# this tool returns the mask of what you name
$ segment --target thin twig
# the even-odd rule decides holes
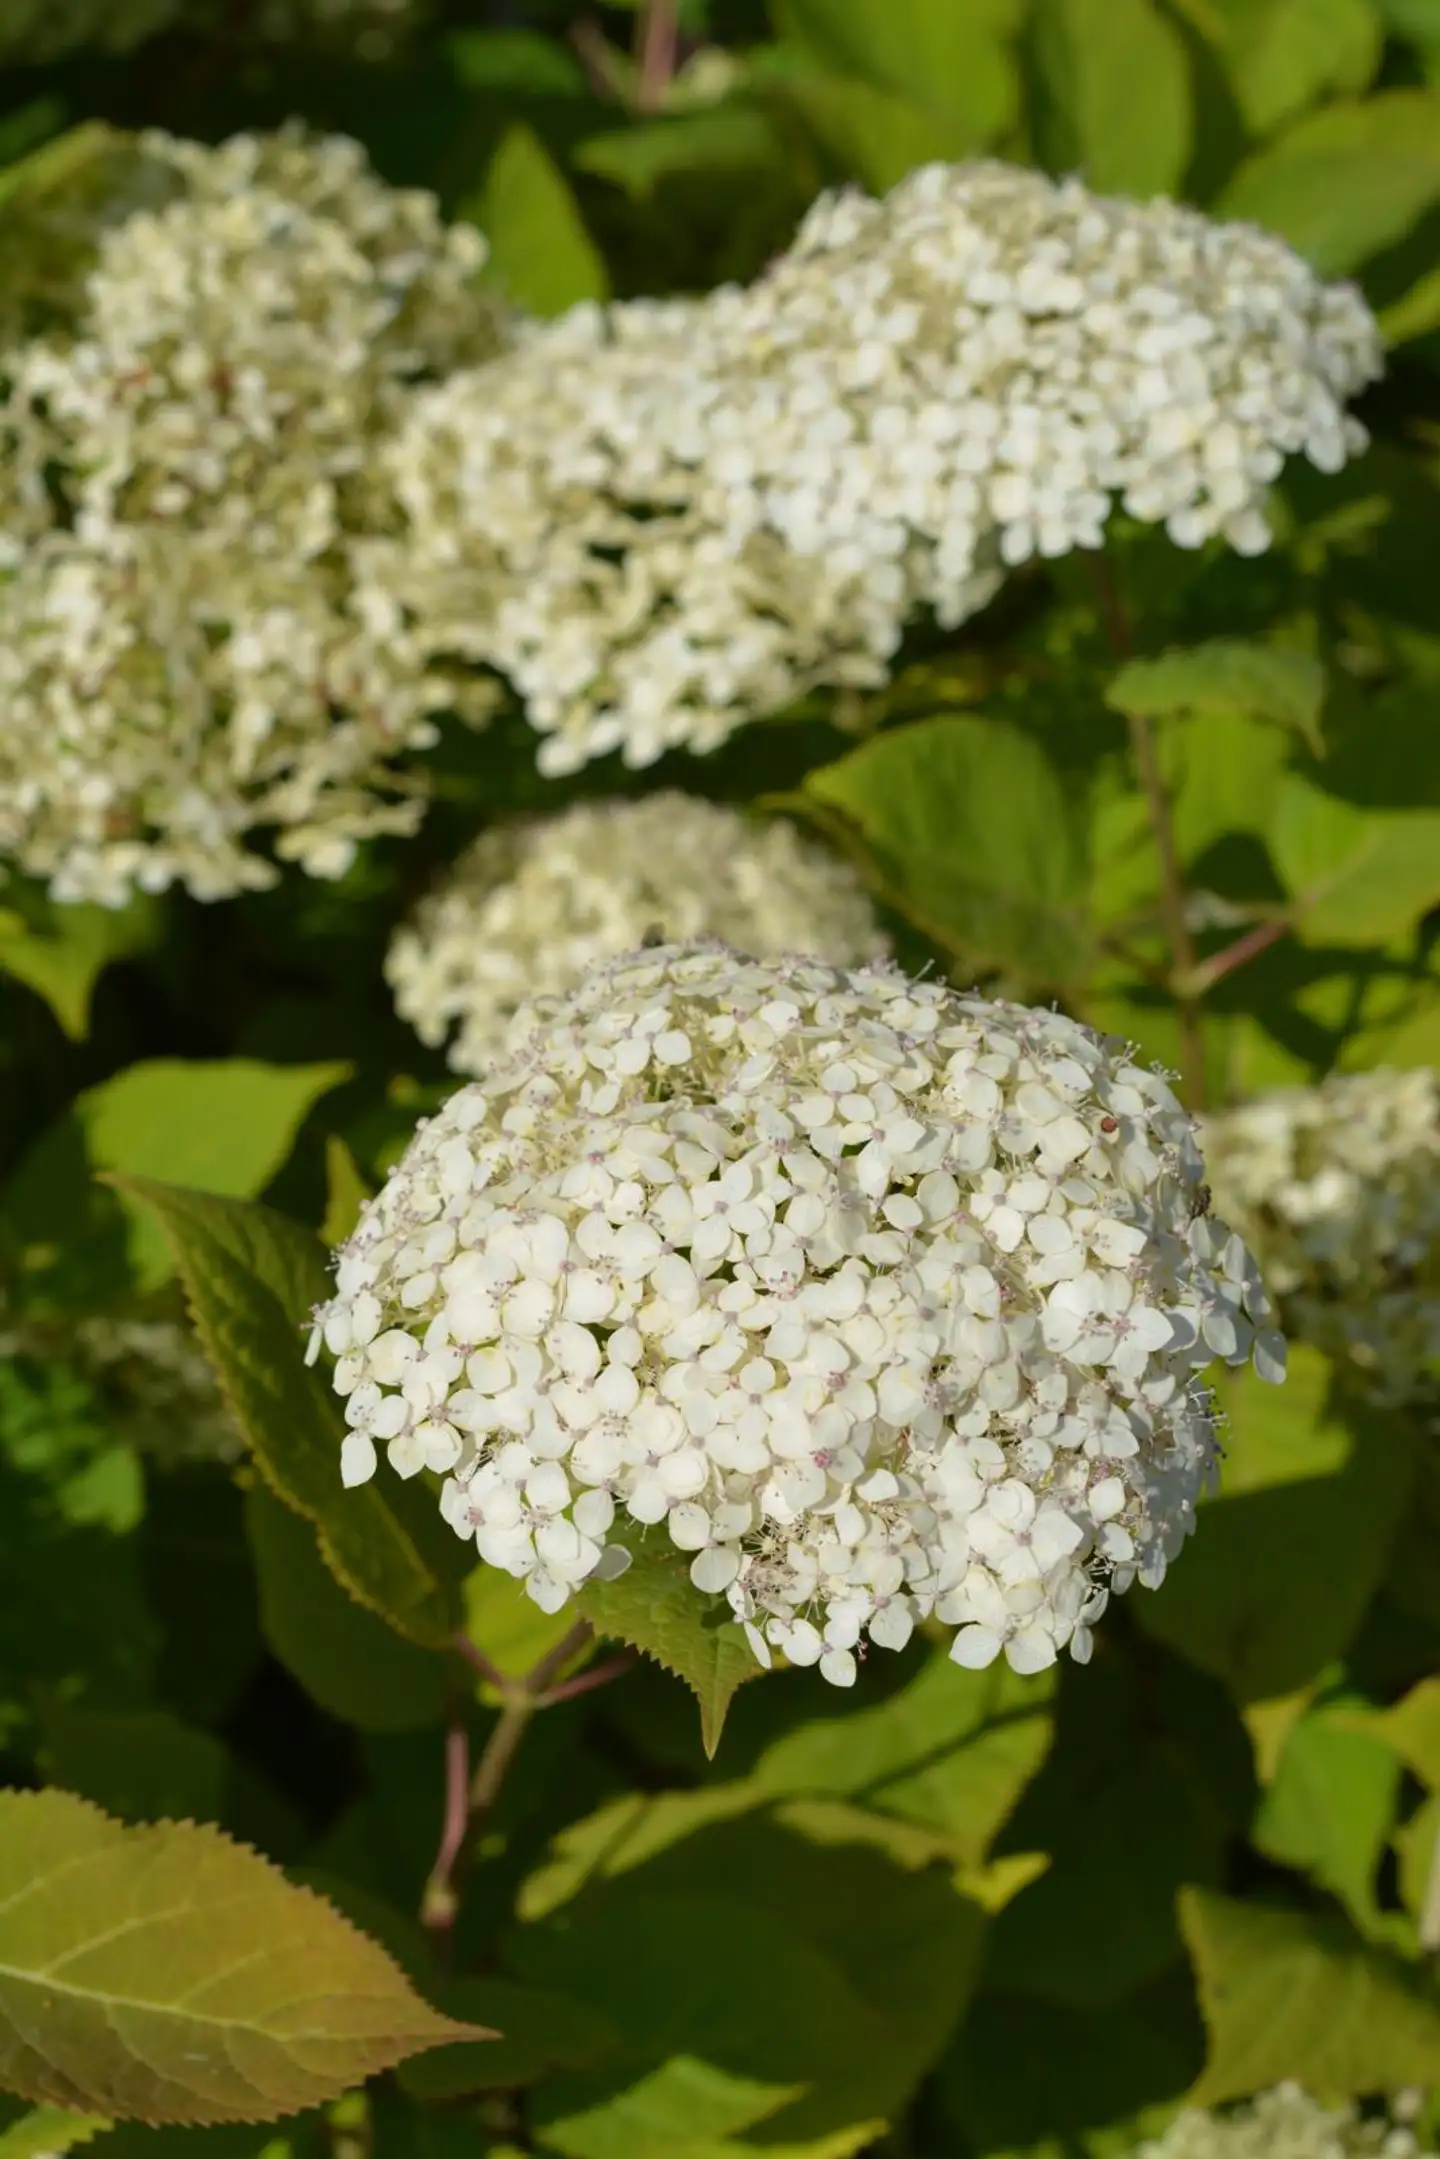
[[[480,1677],[497,1690],[503,1691],[507,1684],[505,1676],[467,1635],[461,1633],[456,1635],[452,1645],[458,1654],[467,1661]]]
[[[623,71],[616,65],[616,56],[600,25],[593,16],[582,16],[571,25],[568,37],[580,63],[590,89],[601,101],[624,104],[629,101]]]
[[[445,1803],[440,1844],[422,1900],[421,1919],[433,1937],[441,1962],[447,1961],[458,1901],[454,1886],[454,1873],[466,1840],[470,1813],[468,1736],[464,1723],[457,1719],[447,1730],[445,1750]]]
[[[527,1675],[523,1684],[527,1693],[536,1696],[546,1694],[555,1679],[593,1639],[593,1630],[588,1621],[579,1620],[558,1645],[535,1665]]]
[[[1419,1939],[1421,1947],[1427,1954],[1440,1955],[1440,1823],[1437,1824],[1428,1877],[1419,1922]]]
[[[548,1690],[543,1697],[541,1706],[549,1706],[578,1697],[609,1683],[631,1668],[636,1661],[636,1652],[627,1649],[599,1666],[590,1667],[573,1678]]]
[[[1196,947],[1187,917],[1185,888],[1175,842],[1171,808],[1149,719],[1134,712],[1127,714],[1131,743],[1161,871],[1161,905],[1172,961],[1172,989],[1180,1028],[1182,1076],[1189,1107],[1198,1112],[1206,1107],[1206,1085],[1200,1003],[1191,986],[1197,969]],[[1122,662],[1134,657],[1134,644],[1125,610],[1108,561],[1102,552],[1090,557],[1101,617],[1112,651]]]
[[[1196,965],[1188,986],[1195,997],[1200,997],[1226,976],[1242,967],[1290,933],[1294,925],[1290,919],[1276,917],[1257,925],[1216,954]]]
[[[675,73],[678,56],[678,24],[676,0],[644,0],[638,24],[638,75],[637,106],[642,113],[654,113],[663,109]]]

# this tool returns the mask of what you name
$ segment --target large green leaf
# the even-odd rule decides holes
[[[579,301],[606,299],[610,285],[604,262],[586,229],[568,182],[536,134],[519,122],[508,129],[493,157],[482,192],[469,213],[488,237],[490,252],[487,273],[515,304],[538,316],[555,316]]]
[[[1266,136],[1329,93],[1357,94],[1367,88],[1380,59],[1384,31],[1374,8],[1364,0],[1207,0],[1207,6],[1189,11],[1192,22],[1211,26],[1235,97],[1251,135]]]
[[[1017,1678],[1003,1663],[977,1673],[960,1669],[939,1650],[910,1683],[877,1705],[797,1725],[767,1748],[755,1766],[754,1781],[767,1792],[839,1794],[938,1831],[961,1864],[979,1864],[1050,1745],[1052,1726],[1049,1677]]]
[[[0,910],[0,970],[24,983],[46,1001],[66,1035],[82,1041],[87,1033],[93,990],[104,967],[152,943],[159,926],[156,902],[143,896],[121,911],[89,905],[54,906],[37,922],[11,910]]]
[[[1265,1855],[1304,1870],[1342,1901],[1356,1924],[1369,1931],[1378,1919],[1375,1876],[1394,1821],[1401,1765],[1388,1747],[1365,1731],[1348,1728],[1345,1714],[1355,1706],[1342,1697],[1328,1701],[1301,1718],[1290,1732],[1252,1830],[1252,1841]]]
[[[1331,276],[1350,272],[1401,238],[1440,197],[1440,90],[1391,90],[1356,103],[1338,102],[1309,115],[1239,169],[1216,206],[1218,215],[1256,222],[1285,238],[1320,271]]]
[[[400,1632],[431,1648],[448,1642],[460,1621],[458,1585],[469,1565],[466,1547],[441,1520],[434,1495],[421,1479],[410,1485],[384,1473],[350,1493],[339,1482],[343,1416],[325,1374],[304,1361],[304,1332],[312,1309],[330,1294],[323,1249],[314,1234],[268,1208],[131,1177],[122,1183],[133,1199],[153,1211],[171,1244],[202,1343],[258,1464],[275,1493],[314,1524],[322,1555],[344,1588]]]
[[[1038,114],[1045,162],[1053,168],[1081,167],[1088,183],[1100,191],[1145,195],[1176,190],[1189,161],[1193,125],[1188,64],[1181,36],[1153,0],[1035,0],[1034,49],[1041,96]]]
[[[953,119],[890,90],[842,75],[802,71],[778,73],[761,84],[766,101],[780,111],[796,115],[830,161],[877,196],[888,192],[916,168],[934,162],[948,162],[965,156],[974,147],[965,128]]]
[[[647,1538],[634,1536],[632,1563],[615,1581],[591,1581],[580,1594],[577,1608],[599,1633],[633,1646],[681,1678],[693,1690],[699,1704],[703,1745],[709,1757],[716,1751],[730,1703],[738,1687],[761,1670],[741,1628],[722,1599],[704,1595],[690,1584],[688,1557],[670,1544],[663,1530]]]
[[[555,2071],[587,2068],[614,2050],[622,2035],[603,2010],[556,1993],[495,1977],[461,1979],[443,1992],[447,2011],[503,2034],[497,2039],[451,2045],[414,2058],[399,2070],[402,2087],[424,2101],[443,2102],[480,2090],[513,2090],[532,2085]]]
[[[784,163],[785,151],[781,136],[767,113],[755,103],[737,98],[716,106],[641,123],[589,137],[574,149],[570,160],[576,168],[614,182],[636,201],[648,201],[663,181],[677,175],[713,176],[768,172]]]
[[[1206,2067],[1189,2097],[1196,2105],[1213,2106],[1293,2078],[1322,2099],[1388,2091],[1431,2081],[1440,2058],[1440,2002],[1413,1969],[1384,1952],[1368,1949],[1353,1931],[1309,1915],[1257,1905],[1198,1889],[1181,1892],[1181,1921],[1195,1969],[1210,2043]]]
[[[1422,1680],[1398,1702],[1386,1710],[1368,1713],[1352,1712],[1346,1720],[1360,1733],[1384,1745],[1433,1791],[1440,1792],[1440,1677]]]
[[[34,2101],[154,2123],[195,2124],[275,2118],[332,2097],[413,2052],[449,2039],[483,2036],[427,2007],[387,1956],[312,1892],[293,1887],[269,1864],[212,1828],[185,1823],[127,1828],[70,1793],[0,1793],[0,2081]]]
[[[958,717],[923,721],[879,736],[839,761],[808,774],[800,803],[859,837],[874,860],[884,891],[929,936],[970,965],[1000,965],[1038,986],[1059,986],[1083,971],[1088,951],[1081,919],[1085,885],[1084,853],[1075,803],[1039,742],[1013,725],[982,718]]]
[[[438,1723],[445,1713],[448,1676],[444,1656],[405,1638],[346,1593],[322,1559],[313,1524],[258,1483],[246,1495],[246,1525],[255,1566],[262,1626],[271,1650],[312,1697],[333,1716],[366,1730],[401,1731]]]
[[[994,3],[955,5],[952,0],[777,0],[775,18],[787,41],[823,70],[859,80],[938,114],[962,131],[970,150],[993,141],[1013,125],[1019,105],[1019,74],[1001,37],[1014,11]]]
[[[1300,931],[1310,942],[1349,946],[1383,945],[1409,932],[1440,898],[1440,810],[1365,809],[1323,789],[1300,771],[1288,772],[1278,789],[1269,839],[1274,862],[1299,911]]]
[[[166,1710],[100,1711],[56,1701],[47,1706],[43,1724],[45,1743],[42,1761],[48,1779],[94,1802],[125,1821],[160,1818],[219,1820],[229,1764],[227,1748],[212,1734],[188,1725]]]
[[[111,2126],[103,2116],[79,2113],[52,2106],[40,2106],[22,2114],[15,2120],[0,2128],[0,2159],[52,2159],[90,2141]]]
[[[211,1062],[144,1060],[80,1095],[25,1156],[0,1198],[4,1235],[20,1252],[28,1283],[38,1296],[81,1307],[117,1289],[155,1290],[173,1271],[167,1247],[156,1223],[93,1183],[94,1172],[167,1179],[203,1191],[248,1198],[264,1189],[289,1154],[300,1126],[314,1103],[350,1073],[345,1063],[279,1066],[238,1058]]]
[[[1198,1526],[1157,1593],[1136,1593],[1133,1610],[1147,1632],[1226,1682],[1241,1703],[1292,1693],[1345,1650],[1382,1578],[1413,1475],[1413,1454],[1403,1432],[1380,1412],[1331,1400],[1329,1365],[1314,1351],[1294,1345],[1286,1386],[1271,1389],[1251,1373],[1221,1377],[1216,1387],[1225,1417],[1226,1461],[1220,1496],[1201,1505]]]
[[[1156,658],[1133,660],[1118,670],[1106,688],[1106,701],[1123,714],[1165,720],[1196,714],[1237,715],[1270,722],[1298,733],[1313,747],[1319,747],[1319,718],[1325,692],[1325,672],[1321,663],[1305,653],[1235,639],[1217,638],[1197,646],[1172,650]]]

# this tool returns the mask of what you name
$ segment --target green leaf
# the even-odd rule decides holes
[[[1176,1558],[1160,1592],[1135,1595],[1134,1614],[1147,1633],[1226,1682],[1239,1702],[1254,1702],[1294,1692],[1345,1651],[1382,1577],[1413,1477],[1413,1452],[1396,1424],[1377,1411],[1331,1399],[1329,1364],[1313,1350],[1292,1345],[1288,1380],[1283,1388],[1268,1387],[1251,1373],[1222,1375],[1215,1384],[1225,1419],[1226,1460],[1220,1497],[1202,1503],[1196,1532]]]
[[[1327,1702],[1301,1718],[1289,1733],[1251,1834],[1256,1848],[1269,1857],[1306,1871],[1341,1900],[1356,1924],[1368,1933],[1379,1919],[1374,1879],[1394,1821],[1401,1766],[1388,1747],[1362,1730],[1347,1728],[1345,1698]]]
[[[26,1155],[2,1195],[6,1235],[23,1248],[36,1292],[83,1305],[99,1300],[94,1285],[153,1292],[174,1270],[157,1224],[92,1184],[96,1171],[144,1178],[159,1176],[204,1191],[246,1198],[263,1190],[289,1155],[300,1126],[316,1101],[350,1074],[348,1064],[276,1066],[238,1058],[216,1062],[142,1061],[79,1096]]]
[[[313,1522],[325,1562],[348,1591],[402,1634],[430,1648],[449,1642],[459,1621],[458,1583],[469,1566],[467,1548],[441,1520],[434,1494],[421,1478],[411,1485],[385,1475],[347,1493],[338,1476],[344,1417],[325,1373],[305,1364],[302,1334],[313,1308],[330,1294],[323,1250],[314,1234],[268,1208],[135,1178],[123,1180],[130,1197],[154,1212],[171,1244],[199,1335],[234,1415],[270,1485],[287,1504]]]
[[[758,1760],[752,1778],[765,1792],[845,1794],[866,1805],[937,1830],[961,1864],[978,1865],[1043,1758],[1052,1738],[1051,1687],[1047,1677],[1020,1679],[1003,1664],[978,1672],[964,1671],[938,1650],[912,1681],[881,1703],[798,1725],[773,1743]]]
[[[229,1762],[226,1747],[211,1734],[188,1725],[167,1710],[107,1711],[54,1701],[43,1716],[44,1750],[41,1758],[48,1779],[104,1807],[110,1813],[129,1822],[161,1818],[218,1820],[221,1815]]]
[[[1170,651],[1157,658],[1132,660],[1120,669],[1106,688],[1106,702],[1125,715],[1165,720],[1197,714],[1238,715],[1269,722],[1297,733],[1314,749],[1320,750],[1320,715],[1325,693],[1325,671],[1320,662],[1306,654],[1235,639],[1215,639],[1197,646]]]
[[[448,1691],[445,1658],[405,1638],[346,1593],[321,1557],[313,1524],[273,1495],[268,1487],[257,1483],[246,1495],[246,1525],[254,1560],[263,1630],[272,1652],[301,1685],[330,1715],[368,1731],[402,1731],[434,1724],[443,1719]]]
[[[567,1607],[547,1615],[526,1592],[522,1582],[483,1562],[467,1573],[462,1586],[465,1634],[504,1678],[520,1678],[556,1647],[573,1628],[574,1615]]]
[[[1366,809],[1327,791],[1298,770],[1286,774],[1278,791],[1269,837],[1272,859],[1298,910],[1300,931],[1310,943],[1349,946],[1383,945],[1409,932],[1440,898],[1440,811]]]
[[[524,124],[510,126],[495,152],[479,198],[466,212],[486,235],[491,251],[485,274],[518,306],[540,317],[556,316],[578,301],[606,299],[610,284],[603,260],[585,227],[569,184],[538,137]]]
[[[518,95],[583,98],[587,87],[578,58],[558,39],[527,30],[460,31],[450,36],[445,47],[457,79],[469,89]]]
[[[1182,38],[1152,0],[1037,0],[1034,18],[1034,50],[1041,100],[1038,117],[1043,143],[1043,162],[1053,169],[1080,168],[1088,185],[1099,191],[1144,195],[1176,191],[1189,161],[1193,127],[1188,63]]]
[[[1385,1710],[1351,1715],[1347,1720],[1358,1731],[1381,1743],[1410,1768],[1432,1791],[1440,1792],[1440,1679],[1433,1678],[1420,1681],[1397,1703]]]
[[[1083,971],[1089,950],[1080,918],[1087,874],[1075,802],[1039,742],[1010,723],[968,716],[927,720],[882,734],[837,762],[809,773],[797,805],[839,820],[862,839],[876,866],[886,894],[925,934],[970,964],[1003,966],[1036,986],[1060,986]]]
[[[1019,74],[1000,34],[1012,26],[1014,10],[994,5],[955,5],[952,0],[777,0],[774,15],[784,39],[818,68],[895,95],[952,123],[964,137],[967,150],[992,142],[1014,125],[1019,109]]]
[[[589,1583],[577,1598],[578,1610],[600,1634],[631,1645],[681,1678],[695,1695],[700,1709],[702,1739],[707,1756],[715,1755],[731,1700],[741,1683],[758,1676],[761,1668],[723,1599],[704,1595],[689,1582],[689,1558],[669,1544],[662,1534],[647,1540],[635,1537],[631,1567],[614,1581]]]
[[[1367,88],[1379,63],[1383,42],[1383,26],[1369,0],[1212,0],[1219,47],[1234,95],[1251,135],[1266,136],[1329,93],[1358,94]]]
[[[1294,2078],[1323,2101],[1430,2082],[1440,2055],[1440,2006],[1399,1959],[1366,1946],[1352,1930],[1301,1913],[1244,1903],[1198,1888],[1181,1891],[1181,1922],[1195,1969],[1210,2044],[1207,2065],[1187,2099],[1197,2106],[1214,2106]]]
[[[451,2038],[483,2036],[427,2007],[384,1953],[313,1893],[293,1887],[268,1863],[214,1829],[186,1823],[127,1828],[69,1793],[0,1793],[0,2081],[29,2099],[152,2123],[199,2124],[276,2118],[324,2100],[421,2049]]]
[[[499,1978],[485,1977],[459,1980],[445,1992],[446,2011],[500,2032],[499,2039],[447,2046],[410,2061],[399,2071],[399,2083],[417,2098],[430,2103],[442,2103],[476,2091],[517,2089],[532,2085],[556,2071],[587,2068],[613,2051],[622,2036],[613,2021],[599,2009],[563,1995]]]
[[[352,1235],[364,1204],[371,1196],[371,1189],[362,1175],[350,1148],[340,1135],[331,1132],[326,1139],[327,1196],[325,1217],[320,1232],[322,1242],[332,1249]]]
[[[874,194],[885,194],[919,166],[962,158],[973,148],[966,131],[957,122],[894,92],[839,75],[781,74],[763,83],[764,93],[772,104],[795,113],[825,153],[845,173]]]
[[[151,944],[159,926],[155,902],[142,896],[122,911],[88,905],[50,906],[47,919],[38,925],[11,911],[0,912],[0,970],[26,984],[46,1001],[62,1029],[74,1041],[84,1040],[88,1030],[91,1001],[96,982],[106,966]]]
[[[111,2126],[106,2118],[92,2114],[84,2114],[46,2105],[32,2109],[0,2131],[0,2159],[51,2159],[88,2142]]]
[[[1253,221],[1282,236],[1325,275],[1349,273],[1400,239],[1440,197],[1440,91],[1392,89],[1354,103],[1334,103],[1306,117],[1238,170],[1214,208],[1220,217]]]
[[[615,183],[635,202],[647,202],[664,181],[676,175],[712,176],[767,171],[784,162],[784,147],[772,119],[759,106],[738,99],[687,114],[646,122],[588,137],[570,154],[574,167]]]

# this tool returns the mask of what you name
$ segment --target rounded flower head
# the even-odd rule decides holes
[[[1376,1398],[1399,1405],[1413,1399],[1440,1364],[1440,1077],[1433,1069],[1381,1069],[1331,1077],[1318,1087],[1279,1090],[1207,1122],[1206,1147],[1218,1206],[1255,1244],[1293,1335],[1352,1364]]]
[[[1164,201],[1137,205],[993,160],[917,170],[881,202],[847,190],[820,198],[790,248],[748,289],[724,288],[700,300],[576,309],[490,369],[459,375],[419,402],[392,455],[411,528],[404,543],[415,607],[437,652],[483,662],[509,677],[544,740],[541,769],[561,773],[618,748],[638,767],[680,743],[707,750],[741,723],[818,685],[883,683],[908,621],[925,611],[954,626],[986,603],[1009,566],[1099,544],[1115,504],[1190,548],[1215,535],[1246,553],[1266,546],[1265,495],[1290,453],[1335,471],[1364,440],[1344,403],[1380,371],[1376,326],[1353,286],[1327,286],[1281,241]]]
[[[1353,2107],[1331,2109],[1323,2106],[1291,2082],[1224,2112],[1187,2111],[1180,2113],[1160,2137],[1140,2144],[1134,2159],[1428,2159],[1412,2132],[1381,2119],[1363,2120]]]
[[[1064,1016],[960,994],[881,965],[845,970],[804,959],[757,961],[705,943],[627,955],[544,1007],[524,1047],[427,1122],[339,1255],[336,1297],[317,1317],[349,1423],[340,1474],[363,1482],[383,1448],[396,1472],[443,1474],[442,1513],[549,1610],[650,1534],[689,1552],[696,1590],[725,1594],[763,1660],[773,1647],[847,1685],[864,1641],[899,1649],[922,1616],[954,1626],[956,1661],[1039,1670],[1066,1644],[1082,1658],[1110,1588],[1158,1582],[1188,1530],[1217,1453],[1210,1404],[1194,1377],[1214,1357],[1279,1374],[1280,1348],[1246,1247],[1194,1208],[1201,1171],[1188,1120],[1163,1080]]]
[[[391,943],[386,970],[400,1013],[432,1047],[459,1022],[449,1061],[456,1070],[478,1076],[529,1026],[528,1001],[576,987],[592,969],[658,935],[677,941],[709,936],[762,958],[800,950],[842,965],[884,955],[887,946],[858,878],[850,866],[805,838],[787,821],[758,824],[733,808],[668,790],[634,802],[583,803],[555,817],[487,831]]]
[[[500,335],[490,302],[473,289],[484,248],[473,230],[441,226],[432,197],[391,190],[370,173],[356,144],[285,133],[207,148],[152,134],[130,148],[138,208],[98,232],[76,315],[0,354],[0,855],[48,881],[56,898],[113,903],[178,881],[206,900],[272,881],[273,867],[246,844],[257,827],[278,827],[277,851],[319,876],[341,873],[363,834],[413,828],[419,804],[398,792],[388,759],[433,737],[429,713],[451,699],[427,674],[395,599],[372,577],[367,549],[392,513],[373,472],[377,444],[420,379],[496,349]]]

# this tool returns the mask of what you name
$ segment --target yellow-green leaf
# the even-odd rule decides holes
[[[1420,1681],[1400,1701],[1384,1711],[1351,1715],[1345,1721],[1382,1743],[1403,1761],[1432,1791],[1440,1792],[1440,1677]]]
[[[1118,711],[1133,716],[1167,719],[1193,714],[1241,714],[1293,730],[1318,751],[1320,747],[1319,718],[1325,691],[1325,673],[1322,664],[1307,654],[1225,637],[1168,652],[1156,658],[1132,660],[1120,669],[1106,688],[1106,700]]]
[[[32,923],[14,911],[0,912],[0,970],[22,982],[45,1000],[65,1033],[73,1040],[84,1040],[88,1029],[91,1000],[98,977],[109,963],[143,948],[156,934],[159,918],[156,902],[143,896],[121,911],[83,904],[50,907],[44,924]]]
[[[663,1528],[644,1541],[635,1537],[632,1564],[617,1580],[587,1584],[577,1601],[580,1612],[601,1634],[631,1645],[681,1678],[695,1695],[700,1709],[702,1740],[708,1756],[715,1754],[731,1700],[739,1686],[761,1669],[723,1599],[705,1595],[690,1583],[688,1557],[671,1545]]]
[[[1048,166],[1081,169],[1088,184],[1101,191],[1146,194],[1175,191],[1188,163],[1193,129],[1188,61],[1181,36],[1153,0],[1036,0],[1034,50],[1041,95],[1038,117]]]
[[[153,1211],[172,1246],[202,1344],[266,1480],[285,1502],[314,1523],[322,1555],[344,1588],[402,1633],[430,1648],[449,1642],[460,1620],[458,1585],[469,1565],[468,1550],[440,1518],[435,1495],[422,1479],[409,1484],[387,1474],[347,1493],[338,1475],[344,1418],[324,1372],[305,1365],[304,1346],[310,1313],[331,1292],[323,1249],[314,1234],[269,1208],[136,1178],[116,1181],[137,1202]]]
[[[1218,215],[1255,222],[1281,235],[1325,275],[1347,274],[1400,239],[1440,197],[1440,91],[1396,89],[1355,102],[1335,102],[1307,116],[1238,170],[1215,207]]]
[[[0,2131],[0,2159],[52,2159],[90,2141],[112,2125],[106,2118],[45,2105],[29,2110]]]
[[[1188,1888],[1180,1892],[1181,1925],[1190,1951],[1210,2042],[1206,2067],[1187,2098],[1195,2105],[1213,2106],[1293,2078],[1324,2100],[1433,2082],[1440,2056],[1440,2004],[1411,1968],[1386,1952],[1369,1948],[1352,1929],[1305,1914],[1232,1899],[1210,1891]]]
[[[610,286],[604,263],[585,226],[571,187],[537,135],[518,122],[507,131],[493,157],[482,192],[470,211],[488,239],[490,251],[487,274],[515,304],[538,316],[554,316],[580,301],[606,299]]]
[[[0,2083],[34,2101],[153,2124],[203,2124],[274,2119],[326,2100],[427,2046],[485,2034],[439,2014],[420,1999],[388,1956],[313,1892],[293,1886],[267,1861],[212,1828],[186,1823],[126,1827],[72,1794],[0,1792]]]
[[[954,0],[779,0],[775,18],[787,42],[821,70],[860,81],[941,116],[961,131],[971,149],[995,140],[1015,122],[1019,103],[1018,68],[999,33],[1010,26],[1009,11],[972,0],[958,6]]]

